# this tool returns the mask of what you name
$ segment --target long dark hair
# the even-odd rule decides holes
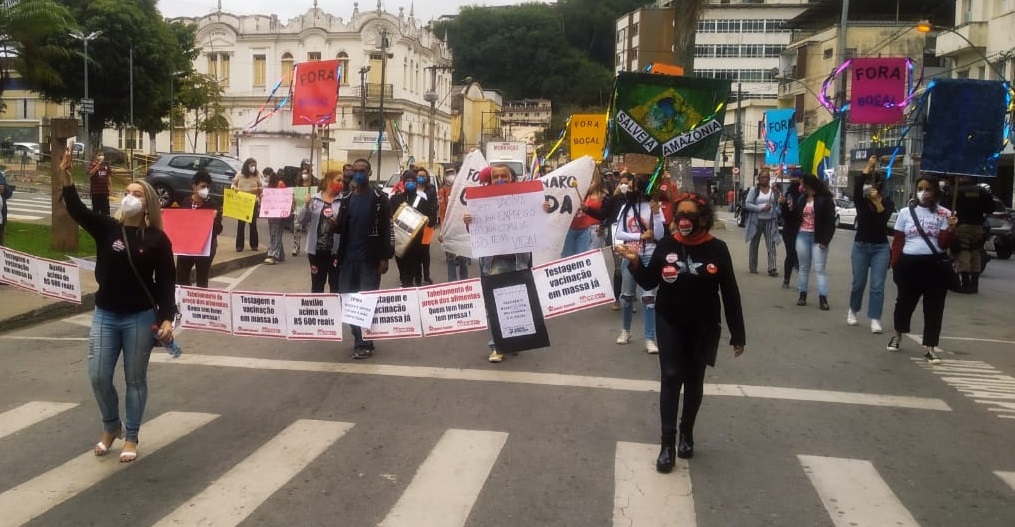
[[[713,227],[717,218],[715,208],[710,200],[706,197],[696,193],[681,193],[674,198],[673,205],[674,217],[680,203],[686,201],[690,201],[695,204],[701,216],[706,219],[705,226],[705,230],[710,231]]]
[[[246,159],[243,164],[241,171],[244,176],[254,176],[258,173],[256,170],[252,172],[249,169],[252,164],[255,165],[257,163],[255,159],[251,157]]]
[[[830,198],[833,196],[826,183],[812,174],[804,174],[801,178],[801,183],[806,187],[813,189],[815,196],[820,196]]]

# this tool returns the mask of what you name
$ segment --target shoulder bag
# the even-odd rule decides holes
[[[930,240],[923,228],[915,211],[915,205],[910,205],[909,209],[916,228],[918,232],[931,250],[933,255],[936,256],[936,262],[942,272],[947,273],[948,278],[953,278],[956,272],[955,263],[953,259],[948,253],[939,251]]]

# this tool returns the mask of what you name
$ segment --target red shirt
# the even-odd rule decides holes
[[[90,193],[93,195],[106,195],[110,194],[110,172],[109,165],[104,162],[100,163],[93,161],[89,165],[87,172],[90,173]],[[94,173],[91,172],[95,169]]]

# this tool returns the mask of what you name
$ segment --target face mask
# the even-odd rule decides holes
[[[863,185],[863,189],[862,189],[864,197],[870,197],[873,186],[871,185]]]
[[[412,192],[416,191],[417,187],[417,186],[416,182],[411,181],[407,181],[404,186],[406,191],[408,192]]]
[[[332,182],[329,186],[329,188],[332,193],[333,194],[337,194],[341,192],[343,188],[341,182]]]
[[[418,177],[417,179],[417,183],[420,185],[425,185],[426,183],[426,178],[424,177]]]
[[[500,179],[493,182],[494,185],[498,185],[505,184],[510,182],[509,180],[501,179]]]
[[[930,191],[921,190],[916,193],[917,200],[921,203],[925,203],[930,201],[933,195]]]
[[[630,190],[630,185],[626,183],[621,183],[618,188],[620,193],[623,194],[627,194]]]
[[[367,184],[367,175],[363,172],[355,172],[353,177],[356,184],[361,186]]]
[[[207,199],[210,193],[208,188],[200,188],[197,192],[198,196],[202,199]]]
[[[446,177],[445,179],[445,183],[448,185],[453,185],[455,178],[453,177]]]
[[[700,215],[696,213],[679,213],[676,218],[677,228],[681,235],[688,236],[700,228],[699,221]]]
[[[302,173],[301,176],[302,180],[305,181],[309,180],[309,176],[310,177],[308,173]]]
[[[256,172],[257,171],[257,167],[256,165],[252,165],[249,167],[249,171],[252,173]]]
[[[126,217],[132,217],[136,216],[143,210],[143,202],[135,196],[131,195],[126,195],[121,201],[120,207]]]

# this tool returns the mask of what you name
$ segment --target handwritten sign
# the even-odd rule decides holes
[[[541,247],[542,234],[546,232],[546,215],[543,210],[544,194],[542,181],[528,181],[526,182],[467,188],[466,193],[468,201],[468,210],[472,218],[469,231],[471,239],[473,257],[478,257],[531,252]]]
[[[81,289],[79,268],[75,265],[42,258],[35,258],[35,276],[38,283],[38,291],[43,295],[77,304],[81,304]]]
[[[570,138],[570,159],[577,159],[588,155],[595,161],[602,161],[606,134],[607,114],[573,114],[569,128]]]
[[[249,193],[237,191],[229,188],[224,190],[223,199],[223,216],[250,223],[253,218],[253,212],[256,202],[256,196]]]
[[[181,315],[181,326],[187,328],[213,331],[230,334],[232,333],[232,306],[230,292],[224,290],[208,289],[185,286],[178,286],[177,291],[178,303]]]
[[[292,188],[263,188],[261,198],[261,204],[259,216],[266,218],[287,218],[291,215],[294,199],[294,193]]]
[[[484,330],[488,327],[480,280],[478,278],[418,288],[421,323],[425,336],[438,336]]]
[[[850,123],[873,124],[893,124],[903,121],[903,109],[900,105],[906,97],[906,85],[908,74],[905,58],[854,58],[851,64],[851,100],[848,114]]]
[[[765,112],[765,142],[766,146],[765,153],[765,163],[769,165],[799,165],[799,152],[794,109],[787,109],[769,110]]]
[[[292,340],[317,340],[342,341],[342,303],[338,294],[285,294],[285,310],[287,317],[286,338]]]
[[[250,336],[284,338],[286,333],[286,323],[284,294],[278,293],[248,292],[231,292],[233,334],[240,336]]]
[[[40,293],[36,278],[35,257],[28,254],[4,247],[0,247],[0,257],[2,257],[2,262],[0,262],[0,280],[15,286]]]
[[[419,297],[416,289],[395,289],[381,291],[361,292],[362,295],[371,295],[377,297],[377,303],[370,328],[363,331],[363,338],[367,340],[377,340],[419,337],[423,337],[421,321],[419,314]]]
[[[561,255],[567,232],[575,215],[581,209],[581,202],[586,195],[596,169],[596,162],[590,157],[586,156],[572,161],[538,179],[543,183],[545,200],[549,202],[550,206],[548,213],[544,215],[546,220],[546,230],[540,235],[544,240],[543,246],[533,253],[533,262],[539,264],[558,259]]]
[[[163,230],[171,241],[174,254],[178,256],[209,256],[216,212],[212,209],[189,209],[171,208],[162,210],[163,224]]]
[[[591,308],[613,302],[612,281],[601,250],[592,250],[572,257],[533,267],[532,271],[536,288],[539,294],[543,317],[550,318]]]
[[[479,186],[479,172],[488,165],[480,150],[475,150],[467,155],[456,177],[449,197],[448,206],[445,217],[441,224],[440,240],[444,250],[460,256],[472,257],[470,237],[463,220],[464,215],[467,211],[465,193],[468,188]]]
[[[356,293],[346,294],[341,296],[342,306],[342,322],[348,324],[368,329],[373,323],[374,312],[376,308],[378,299],[373,295],[367,295]]]
[[[292,83],[294,87],[292,125],[320,125],[334,123],[339,89],[339,80],[341,73],[341,64],[339,60],[325,60],[302,63],[298,63],[293,73],[294,78]]]

